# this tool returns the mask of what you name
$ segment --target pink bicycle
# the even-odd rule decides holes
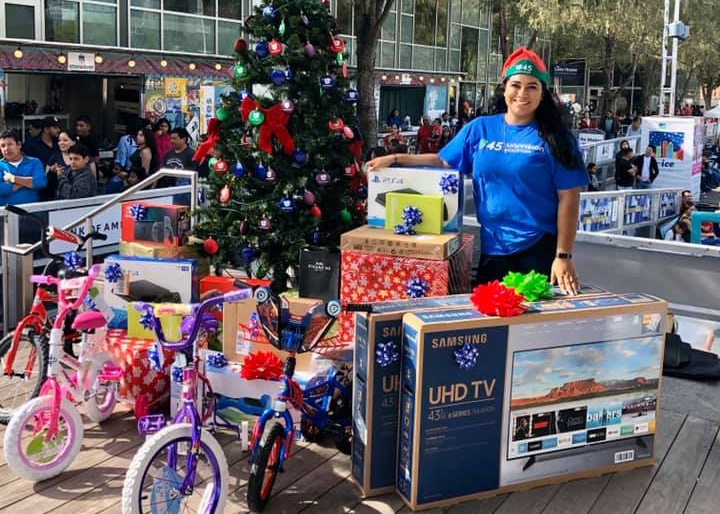
[[[65,321],[69,314],[79,310],[83,304],[94,281],[100,272],[100,265],[95,265],[90,268],[86,277],[62,279],[44,275],[32,275],[31,282],[38,284],[56,286],[58,294],[58,310],[50,334],[47,379],[44,383],[38,397],[27,402],[14,413],[6,430],[3,449],[8,466],[17,475],[35,481],[45,480],[61,474],[73,461],[81,447],[84,429],[76,403],[83,402],[88,410],[93,409],[93,419],[106,419],[112,412],[116,403],[117,387],[121,373],[104,350],[104,329],[107,321],[99,311],[87,310],[76,315],[72,323],[72,328],[81,332],[80,355],[77,360],[63,351]]]

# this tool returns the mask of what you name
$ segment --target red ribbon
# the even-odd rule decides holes
[[[291,114],[283,111],[280,102],[266,109],[261,107],[253,98],[246,97],[241,104],[240,111],[243,119],[247,124],[250,113],[254,110],[260,110],[264,115],[264,121],[259,126],[258,147],[268,154],[272,154],[273,150],[272,145],[272,136],[275,136],[281,144],[283,152],[287,155],[291,155],[295,149],[295,144],[287,128]]]
[[[258,379],[269,380],[278,380],[282,374],[283,363],[276,355],[271,352],[266,352],[260,351],[256,353],[250,353],[243,361],[240,374],[242,378],[250,380]]]
[[[484,285],[480,285],[475,288],[471,297],[471,301],[479,312],[486,315],[503,317],[514,316],[521,314],[526,310],[526,306],[522,304],[524,298],[512,289],[506,287],[496,280]]]
[[[211,118],[208,123],[207,135],[208,137],[206,141],[199,146],[193,156],[192,160],[201,163],[203,162],[206,156],[213,148],[220,138],[220,122],[215,118]]]

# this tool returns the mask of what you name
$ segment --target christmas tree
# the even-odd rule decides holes
[[[205,249],[212,254],[215,266],[232,265],[252,269],[259,278],[272,278],[274,291],[287,289],[289,271],[297,268],[300,250],[307,245],[338,245],[341,233],[364,223],[366,190],[358,160],[361,149],[356,123],[355,108],[359,93],[351,87],[347,72],[345,42],[336,35],[336,26],[327,3],[316,0],[278,0],[255,9],[255,14],[244,21],[248,40],[236,40],[232,85],[235,93],[223,97],[223,103],[208,127],[208,141],[199,147],[195,158],[203,158],[214,146],[216,157],[210,160],[209,188],[205,205],[199,208],[199,220],[194,229],[195,235],[205,240]]]

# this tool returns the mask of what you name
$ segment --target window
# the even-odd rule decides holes
[[[79,24],[79,3],[71,1],[57,0],[47,0],[45,9],[46,21],[46,40],[56,42],[80,43]]]
[[[463,26],[462,29],[461,66],[461,70],[466,73],[469,79],[475,79],[477,72],[479,30],[477,29]]]
[[[402,44],[400,48],[400,63],[408,63],[412,62],[412,57],[413,49],[412,45]]]
[[[117,43],[116,31],[117,25],[116,8],[112,6],[84,3],[83,8],[83,43],[110,46],[115,46]]]
[[[396,12],[390,12],[384,23],[382,28],[381,39],[395,41],[396,37],[396,24],[397,16]]]
[[[447,66],[446,67],[447,49],[437,48],[435,51],[435,71],[442,71],[446,70]]]
[[[460,38],[461,30],[460,25],[453,23],[451,27],[451,36],[450,45],[452,49],[459,49],[461,45],[460,46],[461,40],[461,36]]]
[[[199,0],[195,1],[181,0],[164,0],[164,10],[190,14],[197,14],[209,16],[215,16],[215,0]]]
[[[381,67],[388,68],[395,68],[394,62],[395,52],[395,44],[391,43],[383,42],[381,46],[382,52],[380,62]]]
[[[336,8],[334,12],[336,18],[338,30],[343,34],[349,35],[352,34],[352,26],[353,6],[351,0],[336,0]]]
[[[218,21],[218,46],[217,53],[223,55],[234,55],[234,43],[241,35],[242,25],[238,23],[223,21]]]
[[[451,4],[452,20],[454,22],[460,22],[461,20],[461,0],[451,0]]]
[[[154,49],[158,50],[161,49],[160,40],[160,13],[135,10],[131,10],[130,23],[130,29],[131,33],[130,42],[130,46],[134,48]]]
[[[437,4],[437,15],[436,30],[435,45],[438,46],[445,47],[447,44],[448,16],[448,5],[447,1],[439,1]]]
[[[413,68],[420,70],[433,70],[433,65],[434,53],[433,48],[429,47],[421,46],[415,46],[414,49],[413,64]]]
[[[401,0],[401,12],[404,14],[413,14],[414,12],[414,6],[413,4],[414,0]]]
[[[218,0],[218,17],[238,20],[242,20],[242,8],[240,0]]]
[[[413,27],[414,21],[413,16],[405,15],[401,15],[401,42],[406,43],[413,43]]]
[[[4,26],[5,30],[5,37],[10,38],[33,40],[31,39],[36,39],[36,7],[29,5],[22,5],[10,3],[0,4],[0,9],[4,9],[5,19],[1,22]],[[1,33],[3,28],[0,28]]]
[[[429,46],[434,44],[435,24],[435,12],[436,4],[435,0],[417,0],[415,14],[415,43]]]
[[[164,50],[209,54],[215,53],[215,24],[214,20],[200,19],[193,17],[180,16],[168,14],[164,14],[164,25],[163,29],[164,35]]]
[[[160,0],[131,0],[131,6],[136,7],[142,7],[152,9],[161,9],[161,4]]]

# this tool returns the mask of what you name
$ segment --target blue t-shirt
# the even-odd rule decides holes
[[[477,219],[481,225],[481,247],[483,253],[491,255],[510,255],[528,248],[540,240],[546,233],[557,234],[558,191],[588,185],[588,176],[579,156],[580,167],[571,170],[566,168],[555,159],[548,145],[540,136],[536,123],[525,125],[506,125],[503,113],[498,115],[478,117],[464,127],[439,153],[439,157],[451,166],[472,176]]]

